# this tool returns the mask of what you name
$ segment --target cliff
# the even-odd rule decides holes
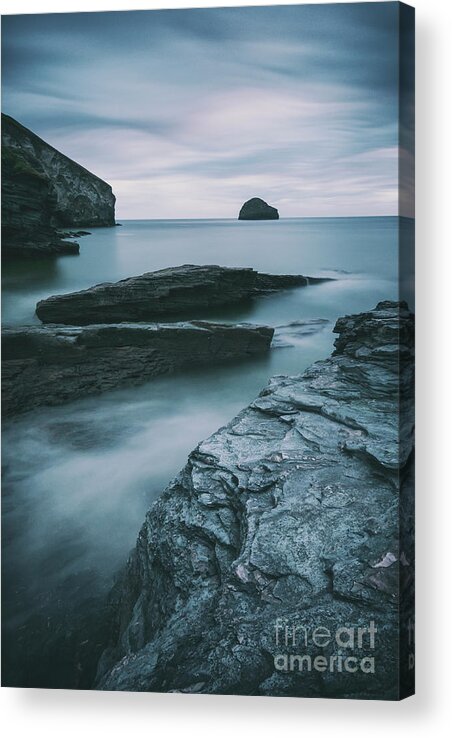
[[[78,325],[86,325],[91,323],[151,320],[170,315],[183,319],[198,318],[211,308],[231,305],[279,290],[316,283],[329,280],[321,278],[312,278],[299,275],[273,275],[261,274],[250,268],[230,268],[211,265],[202,266],[184,265],[148,273],[116,282],[101,284],[82,291],[49,297],[37,303],[36,313],[40,320],[46,323],[58,323]]]
[[[85,328],[64,328],[56,326],[4,329],[2,333],[2,414],[5,416],[27,411],[42,405],[55,405],[116,388],[140,384],[155,376],[193,367],[243,359],[268,350],[273,336],[273,328],[245,324],[227,325],[202,322],[193,323],[96,325]]]
[[[2,231],[3,253],[4,257],[39,256],[79,252],[77,244],[63,242],[56,231],[63,227],[111,226],[115,224],[114,216],[115,199],[110,186],[84,168],[61,153],[9,116],[2,114]]]
[[[398,699],[399,693],[398,633],[400,594],[412,588],[413,550],[398,550],[413,522],[411,504],[399,516],[399,498],[403,484],[409,492],[412,467],[413,321],[404,303],[382,302],[372,311],[339,319],[334,330],[338,335],[333,356],[312,366],[299,377],[275,376],[252,404],[190,453],[187,465],[149,511],[124,574],[111,596],[111,604],[116,614],[110,645],[99,662],[97,687],[110,690],[165,691]]]

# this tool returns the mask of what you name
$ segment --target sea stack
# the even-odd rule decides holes
[[[4,258],[44,257],[79,252],[78,244],[64,241],[57,229],[72,227],[115,226],[115,198],[110,185],[48,144],[31,131],[9,116],[2,114],[2,254]]]
[[[240,211],[238,218],[240,220],[272,220],[279,219],[279,215],[278,210],[270,205],[260,198],[255,197],[245,202]]]

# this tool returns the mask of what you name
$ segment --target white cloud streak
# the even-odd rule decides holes
[[[243,201],[257,194],[278,207],[282,216],[384,215],[397,214],[398,141],[395,76],[379,73],[378,44],[368,29],[369,41],[358,49],[350,46],[349,39],[337,37],[325,18],[320,34],[318,23],[294,33],[287,23],[287,39],[276,38],[257,9],[259,24],[237,22],[237,15],[222,11],[222,17],[231,20],[223,36],[213,24],[190,28],[188,12],[179,14],[180,24],[169,23],[165,15],[123,13],[137,32],[136,40],[125,32],[115,44],[116,25],[106,23],[98,38],[93,16],[85,20],[91,39],[81,32],[69,34],[59,23],[48,23],[44,39],[32,25],[18,22],[10,29],[5,65],[5,109],[65,153],[111,183],[116,194],[118,218],[235,217]],[[354,37],[361,29],[353,17],[343,27]],[[149,26],[140,38],[136,24],[142,18]],[[389,22],[387,43],[396,38]],[[27,59],[34,64],[27,75]]]

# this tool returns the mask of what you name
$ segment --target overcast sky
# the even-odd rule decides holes
[[[117,197],[117,218],[161,218],[236,217],[243,201],[258,195],[277,207],[281,216],[386,215],[397,214],[397,62],[398,48],[397,3],[356,4],[15,16],[3,17],[3,109],[50,143],[110,183]]]

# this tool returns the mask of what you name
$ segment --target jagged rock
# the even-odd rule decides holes
[[[61,153],[9,116],[2,114],[2,253],[4,258],[52,256],[62,254],[73,254],[79,252],[78,244],[63,241],[57,231],[58,227],[113,226],[115,198],[109,185]]]
[[[412,550],[398,548],[407,544],[412,523],[411,494],[413,399],[412,343],[413,321],[404,303],[382,302],[372,311],[338,320],[334,331],[339,334],[333,357],[315,364],[299,377],[275,376],[252,404],[190,453],[187,465],[149,511],[125,571],[112,594],[111,605],[117,611],[109,648],[104,652],[98,667],[97,687],[105,690],[162,691],[377,698],[397,699],[399,695],[399,595],[412,587]],[[328,629],[334,636],[327,645],[312,641],[315,628]],[[347,656],[356,657],[357,670],[350,671],[342,664]],[[298,661],[283,661],[297,655],[308,655],[301,672]],[[327,667],[318,669],[312,666],[315,656],[324,657]],[[353,628],[354,648],[349,648],[351,635],[340,628]],[[284,644],[286,624],[289,629],[288,645]],[[359,647],[358,627],[363,635]]]
[[[83,291],[50,297],[37,303],[36,314],[42,322],[84,325],[92,323],[150,320],[169,315],[175,315],[181,319],[199,317],[210,308],[229,305],[278,290],[321,282],[329,280],[298,275],[272,275],[260,274],[250,268],[229,268],[212,265],[204,266],[185,265],[151,272],[114,283],[101,284]]]
[[[140,384],[155,376],[198,365],[220,363],[234,359],[242,359],[269,349],[273,333],[273,328],[246,324],[228,325],[203,322],[192,323],[95,325],[84,328],[65,328],[54,326],[4,329],[2,333],[2,411],[5,416],[30,410],[40,405],[55,405],[78,399],[87,395],[121,387]]]
[[[277,209],[269,205],[263,200],[260,198],[255,197],[245,202],[240,211],[238,219],[243,220],[270,220],[279,219],[279,214]]]

